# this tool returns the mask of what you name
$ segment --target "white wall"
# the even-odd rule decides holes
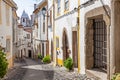
[[[9,9],[10,7],[9,11],[10,9],[9,13],[9,17],[10,21],[9,19],[10,22],[9,21],[10,25],[11,26],[7,26],[6,20],[7,19],[8,19],[7,17],[6,19],[6,7],[5,1],[4,3],[2,0],[1,5],[2,9],[1,7],[1,14],[0,12],[2,19],[2,24],[0,24],[0,37],[3,36],[3,39],[1,39],[0,43],[2,43],[2,46],[6,48],[6,37],[9,36],[10,38],[10,56],[7,57],[7,59],[11,58],[12,54],[12,46],[13,48],[12,43],[12,9],[10,6]]]
[[[85,14],[89,11],[98,7],[103,6],[100,1],[101,0],[96,0],[95,3],[86,7],[84,7],[81,9],[80,10],[80,58],[81,72],[83,74],[85,74],[85,31],[86,25],[85,27],[86,22],[85,24],[86,20],[85,19]],[[110,3],[111,0],[103,0],[103,1],[105,5],[109,5],[109,8],[111,4]],[[87,1],[89,0],[81,0],[81,4],[82,4]],[[105,14],[104,12],[103,14]]]
[[[67,32],[69,47],[69,48],[71,51],[70,57],[72,57],[72,27],[76,27],[77,23],[77,14],[75,11],[75,13],[65,16],[59,19],[55,20],[55,35],[59,37],[59,44],[60,52],[61,52],[58,56],[59,59],[63,59],[63,52],[62,47],[63,45],[62,44],[63,30],[65,28],[66,28]],[[72,1],[74,0],[68,0],[71,2],[69,4],[70,8],[69,6],[69,11],[67,12],[74,10],[75,6],[76,8],[78,4],[77,5],[78,1],[79,0],[76,0]],[[65,0],[61,0],[61,10],[60,17],[61,16],[65,14],[64,11],[64,3],[63,5],[64,1]],[[57,17],[57,9],[55,9],[56,11],[56,18],[59,17],[58,15]],[[57,3],[56,6],[54,7],[57,7]]]

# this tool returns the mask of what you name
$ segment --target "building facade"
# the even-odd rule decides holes
[[[6,54],[6,59],[7,57],[8,63],[9,63],[8,68],[11,68],[13,65],[13,14],[14,16],[13,11],[14,8],[16,12],[17,6],[14,2],[13,0],[0,0],[0,45],[3,47]]]
[[[70,57],[72,58],[74,63],[74,67],[78,67],[81,66],[80,67],[80,71],[81,74],[85,74],[89,73],[102,79],[103,80],[111,79],[112,75],[117,72],[117,73],[120,72],[119,66],[120,66],[119,62],[120,58],[118,57],[119,55],[119,35],[118,37],[119,31],[119,11],[117,7],[119,7],[119,0],[73,0],[75,1],[67,0],[56,0],[54,1],[55,9],[55,29],[54,27],[55,33],[55,41],[55,50],[54,54],[56,54],[56,63],[59,65],[63,65],[63,61]],[[78,70],[79,72],[79,68],[78,68]],[[80,9],[80,13],[79,11]],[[80,30],[80,34],[79,32]],[[79,47],[80,45],[80,49]],[[80,63],[79,61],[80,59]]]
[[[80,58],[81,64],[80,64],[82,72],[88,73],[86,72],[88,72],[92,73],[97,76],[101,78],[102,79],[107,80],[107,78],[109,75],[110,63],[109,65],[110,59],[110,41],[109,42],[110,35],[110,25],[111,27],[110,18],[111,2],[110,0],[104,1],[106,0],[81,0],[80,9],[80,44],[81,42],[80,49],[81,53]],[[97,69],[98,74],[96,74],[95,72],[96,70]],[[98,75],[100,74],[101,72],[101,75]]]
[[[49,54],[48,49],[49,51],[48,46],[48,36],[47,21],[46,13],[45,16],[42,12],[43,7],[44,8],[47,9],[47,5],[48,1],[46,0],[42,0],[39,4],[35,5],[35,10],[33,12],[34,18],[33,33],[33,45],[34,55],[37,56],[39,52],[43,57]]]
[[[120,65],[119,60],[120,62],[119,54],[120,46],[119,48],[120,41],[119,43],[120,38],[119,35],[120,31],[119,30],[120,12],[118,7],[120,7],[120,1],[118,0],[68,0],[49,0],[46,9],[47,9],[47,13],[46,13],[48,17],[44,17],[47,18],[47,24],[49,48],[49,54],[55,63],[56,64],[60,66],[63,66],[63,62],[70,56],[73,60],[74,64],[74,68],[77,68],[79,73],[79,69],[81,74],[92,74],[92,75],[100,78],[103,80],[110,80],[113,74],[118,73],[120,72]],[[42,5],[35,9],[34,13],[38,17],[35,17],[35,22],[37,22],[36,27],[34,27],[34,36],[38,34],[36,33],[42,32],[43,28],[39,26],[39,23],[41,23],[41,26],[43,22],[40,22],[43,18],[42,9],[44,5],[43,5],[45,0],[39,4],[41,4]],[[39,43],[35,44],[36,49],[37,51],[37,45],[41,44],[41,38],[39,38]],[[39,11],[42,16],[42,18],[39,19],[38,15]],[[43,50],[44,50],[41,45],[38,50],[42,51]],[[42,36],[45,34],[39,34],[39,36],[42,35]]]
[[[74,68],[78,68],[78,43],[77,39],[78,41],[78,32],[77,27],[78,29],[77,24],[78,26],[77,21],[78,14],[77,11],[75,9],[76,6],[77,8],[78,4],[78,0],[57,0],[54,2],[55,6],[55,30],[56,50],[57,54],[56,52],[56,61],[57,59],[56,64],[57,64],[61,66],[63,66],[63,62],[68,58],[71,57],[73,60],[74,64]]]
[[[19,17],[17,15],[16,10],[18,9],[14,8],[12,10],[13,17],[12,20],[13,20],[12,24],[13,28],[13,34],[12,32],[13,38],[13,60],[15,60],[15,57],[17,53],[18,47],[17,49],[17,44],[16,44],[18,40],[18,32],[17,34],[18,26],[18,21]]]
[[[47,14],[48,18],[47,16],[47,22],[48,34],[48,38],[49,50],[49,54],[51,57],[51,61],[54,61],[54,57],[53,48],[54,43],[53,45],[54,42],[53,37],[53,14],[54,16],[53,11],[53,0],[48,0],[48,5]]]
[[[18,31],[17,29],[18,35],[18,40],[17,44],[18,52],[16,56],[20,58],[24,57],[28,57],[32,58],[32,54],[33,56],[32,51],[32,33],[31,20],[30,20],[28,15],[24,10],[23,12],[20,19],[20,23],[18,25]]]

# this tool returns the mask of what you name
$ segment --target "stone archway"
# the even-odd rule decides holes
[[[64,27],[63,33],[62,42],[63,48],[62,46],[63,52],[63,61],[65,61],[69,56],[68,50],[69,48],[68,38],[66,29]]]
[[[111,72],[110,70],[111,75],[110,73],[111,77],[114,73],[119,73],[120,71],[120,56],[119,58],[120,54],[120,7],[119,9],[120,5],[120,0],[112,0],[111,3],[111,29],[110,33],[111,31],[110,37],[111,35],[110,41],[111,39],[110,44],[111,42],[110,49],[110,53],[111,51],[110,58],[110,62],[111,66],[110,64],[111,67],[110,68]]]
[[[109,55],[110,51],[109,53],[109,37],[110,39],[109,33],[110,19],[103,8],[103,6],[96,8],[92,10],[91,10],[85,14],[86,23],[85,34],[85,45],[86,45],[85,49],[86,57],[85,55],[86,59],[85,57],[86,65],[86,69],[91,69],[96,68],[100,70],[100,71],[102,70],[108,73],[107,74],[109,77],[109,66],[110,68],[109,64],[110,66],[109,62],[110,56],[109,58],[110,53]],[[109,7],[107,6],[104,7],[108,8],[109,11]],[[103,54],[105,54],[105,60],[103,55]],[[100,66],[99,63],[97,65],[97,62],[101,62],[100,63]],[[103,37],[107,38],[105,39],[105,41]],[[104,51],[103,47],[104,49],[105,47],[105,53]],[[100,53],[101,54],[96,54],[96,53]],[[97,28],[95,27],[99,27],[99,29]],[[97,61],[98,59],[100,61]],[[105,61],[105,66],[104,64]],[[105,35],[104,33],[105,31]],[[98,50],[97,48],[98,46]],[[97,40],[99,41],[96,41]]]

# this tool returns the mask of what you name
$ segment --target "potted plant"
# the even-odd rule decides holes
[[[73,70],[73,62],[72,58],[68,57],[70,58],[68,58],[64,61],[64,65],[68,70],[69,71]]]
[[[50,63],[51,61],[50,56],[48,55],[44,57],[43,60],[44,63]]]
[[[38,59],[41,59],[42,61],[43,57],[39,52],[38,57]]]

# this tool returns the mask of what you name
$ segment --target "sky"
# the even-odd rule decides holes
[[[34,9],[34,5],[35,3],[39,3],[41,1],[39,0],[12,0],[17,4],[18,8],[17,13],[20,18],[24,9],[26,12],[27,14],[28,12],[29,18],[32,13]]]

